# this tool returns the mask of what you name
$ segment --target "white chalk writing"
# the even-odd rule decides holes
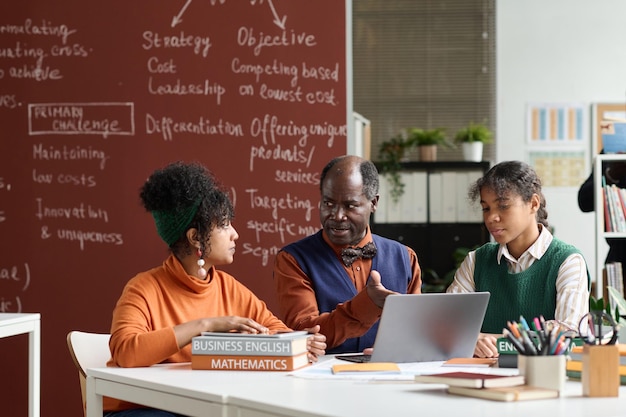
[[[42,19],[40,23],[34,23],[32,19],[28,18],[21,24],[0,24],[0,34],[13,35],[44,36],[58,37],[62,40],[63,44],[66,44],[69,36],[77,32],[77,30],[71,29],[67,26],[63,24],[59,25],[54,24],[50,21]]]
[[[272,219],[278,219],[279,215],[278,210],[300,210],[304,211],[304,220],[311,221],[311,212],[315,207],[309,199],[301,199],[297,196],[287,192],[284,196],[278,197],[273,197],[259,194],[257,189],[246,189],[245,192],[249,195],[250,201],[250,208],[255,209],[259,208],[269,210],[271,210]]]
[[[158,133],[162,134],[164,140],[172,140],[175,134],[190,134],[202,136],[220,136],[243,137],[244,133],[241,125],[233,122],[225,121],[220,117],[215,124],[211,120],[202,116],[198,117],[197,121],[188,121],[176,120],[169,116],[156,117],[149,113],[146,113],[146,133],[151,134]]]
[[[30,284],[30,269],[28,263],[24,263],[24,271],[20,272],[18,265],[14,265],[7,267],[0,266],[0,282],[5,282],[23,283],[21,289],[22,291],[26,291]]]
[[[94,148],[90,146],[85,147],[81,146],[75,146],[61,145],[63,146],[45,145],[43,143],[33,144],[33,159],[50,161],[54,160],[59,161],[72,161],[85,160],[89,161],[94,160],[98,161],[100,169],[104,170],[106,163],[109,157],[103,150]]]
[[[37,168],[33,168],[32,177],[33,182],[39,184],[49,184],[57,183],[61,185],[66,185],[81,186],[89,188],[95,187],[97,184],[96,180],[94,176],[81,173],[76,174],[70,173],[60,173],[54,174],[37,172]]]
[[[287,31],[285,30],[280,31],[280,34],[266,34],[262,32],[255,33],[254,28],[246,27],[240,27],[238,31],[237,41],[240,46],[246,46],[252,48],[255,56],[259,56],[263,48],[281,47],[298,46],[313,47],[317,45],[316,36],[302,32],[299,33],[294,30]]]
[[[166,49],[171,48],[175,49],[190,48],[194,54],[199,55],[206,58],[212,45],[211,42],[210,37],[204,36],[186,35],[184,31],[180,31],[177,35],[162,35],[158,32],[146,31],[143,34],[144,43],[142,44],[142,48],[146,50],[159,49]]]
[[[43,198],[36,198],[37,208],[35,215],[38,219],[51,218],[79,219],[82,220],[103,220],[106,224],[109,220],[107,210],[95,207],[88,204],[82,203],[76,206],[70,207],[50,207],[43,204]]]

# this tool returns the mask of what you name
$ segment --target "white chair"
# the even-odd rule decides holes
[[[79,378],[83,407],[83,411],[86,412],[86,369],[97,367],[105,367],[107,362],[110,358],[109,344],[110,334],[102,334],[77,331],[70,331],[67,335],[67,342],[70,354],[79,372]]]

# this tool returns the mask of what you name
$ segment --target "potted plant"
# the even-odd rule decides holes
[[[493,132],[484,124],[476,124],[471,121],[469,125],[457,131],[454,140],[456,144],[461,143],[463,154],[465,160],[478,162],[482,161],[483,147],[484,144],[493,142]]]
[[[405,155],[406,150],[414,146],[407,138],[405,132],[402,132],[388,140],[381,143],[379,147],[379,152],[381,172],[390,184],[390,194],[394,202],[397,202],[404,192],[404,185],[401,180],[400,171],[402,167],[401,162]]]
[[[408,136],[408,141],[413,145],[418,147],[420,154],[420,161],[435,161],[437,158],[437,145],[441,145],[447,147],[453,146],[448,141],[446,137],[445,129],[441,128],[428,129],[410,128],[407,130]]]

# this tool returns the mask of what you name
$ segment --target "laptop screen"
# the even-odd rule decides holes
[[[473,293],[437,293],[415,294],[396,294],[387,296],[382,314],[371,360],[375,362],[413,362],[440,361],[458,357],[472,357],[488,303],[490,294],[486,292],[475,292]]]

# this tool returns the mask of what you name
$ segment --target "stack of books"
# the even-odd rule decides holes
[[[421,383],[435,383],[448,385],[448,393],[458,395],[481,398],[498,401],[517,401],[550,398],[555,398],[559,396],[559,391],[550,389],[529,386],[525,384],[524,376],[520,375],[506,376],[507,375],[486,374],[470,372],[449,372],[444,373],[425,375],[419,375],[415,377],[415,381]]]
[[[297,331],[287,333],[263,334],[227,333],[205,332],[192,339],[192,352],[191,365],[192,369],[205,370],[272,371],[291,371],[309,365],[307,345],[307,340],[310,335],[305,331]]]
[[[606,184],[606,179],[603,175],[602,179],[603,197],[604,202],[605,232],[626,232],[626,189],[618,187],[614,184],[610,185]]]
[[[615,289],[621,298],[624,298],[623,271],[622,262],[610,262],[605,265],[605,269],[606,275],[605,279],[606,285],[611,287]],[[608,293],[604,295],[604,299],[609,300],[610,306],[611,311],[614,311],[616,307],[613,297],[609,297]]]
[[[569,352],[569,359],[566,364],[566,374],[570,379],[579,380],[581,379],[582,367],[583,346],[576,346]],[[626,345],[617,344],[620,356],[619,365],[620,385],[626,385]]]

